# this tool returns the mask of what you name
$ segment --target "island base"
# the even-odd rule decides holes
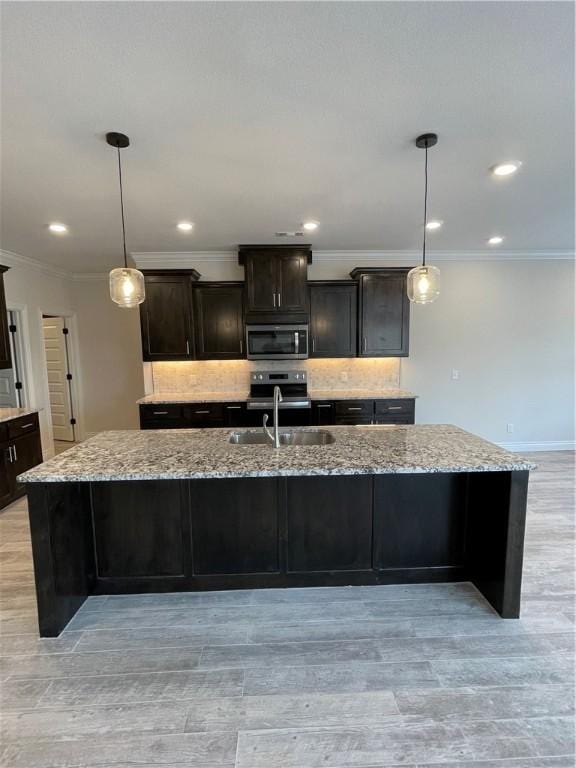
[[[57,636],[89,595],[182,591],[471,581],[503,618],[519,617],[528,471],[497,472],[311,476],[180,480],[116,481],[85,483],[29,483],[28,494],[40,633],[44,637]]]

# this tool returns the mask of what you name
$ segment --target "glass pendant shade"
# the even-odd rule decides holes
[[[440,294],[440,270],[433,266],[417,266],[409,271],[407,277],[407,291],[409,300],[414,303],[419,304],[428,304],[434,302]]]
[[[136,269],[125,267],[113,269],[110,273],[109,278],[110,296],[113,302],[123,308],[135,308],[145,300],[145,286],[143,273]]]

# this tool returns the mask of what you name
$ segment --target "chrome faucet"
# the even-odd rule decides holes
[[[273,434],[267,426],[268,414],[264,414],[263,421],[263,428],[265,433],[273,444],[274,448],[280,448],[279,429],[279,403],[283,401],[282,395],[280,387],[276,385],[274,388],[274,402],[273,409],[274,417]]]

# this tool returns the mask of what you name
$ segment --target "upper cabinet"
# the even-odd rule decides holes
[[[409,324],[410,306],[406,289],[406,279],[409,268],[357,268],[350,273],[352,278],[359,280],[359,357],[388,357],[409,356]]]
[[[239,263],[245,267],[246,302],[246,322],[307,322],[309,313],[307,279],[307,267],[312,259],[310,246],[239,246]]]
[[[12,367],[12,362],[11,358],[8,319],[5,296],[4,283],[4,274],[8,269],[8,267],[0,266],[0,369],[8,369]]]
[[[310,299],[310,356],[330,358],[343,357],[357,357],[357,304],[358,284],[354,281],[321,281],[309,283]]]
[[[245,357],[244,345],[243,306],[244,283],[223,282],[221,283],[199,283],[194,286],[193,291],[195,350],[196,359],[237,359]]]
[[[195,270],[187,271],[167,271],[145,272],[146,298],[140,309],[143,357],[144,361],[165,361],[194,359],[194,344],[192,320],[192,297],[191,284],[201,276]]]

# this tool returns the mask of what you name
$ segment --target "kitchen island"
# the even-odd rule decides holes
[[[27,486],[41,636],[57,636],[88,595],[274,587],[471,581],[504,619],[519,616],[523,544],[530,463],[452,425],[329,427],[335,442],[323,446],[281,446],[230,444],[230,429],[121,431],[103,433],[20,476]]]

